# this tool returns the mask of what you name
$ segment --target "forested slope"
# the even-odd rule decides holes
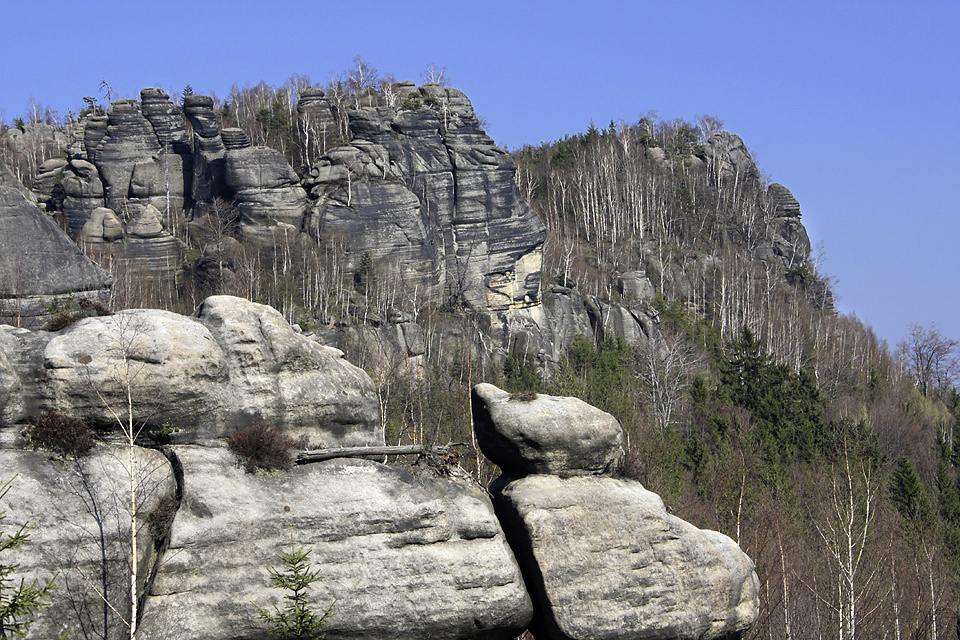
[[[628,435],[630,451],[622,470],[660,494],[678,516],[732,536],[756,562],[762,590],[762,614],[751,638],[954,637],[960,568],[960,397],[953,362],[958,346],[933,328],[918,327],[895,353],[861,320],[835,311],[829,278],[820,272],[802,224],[800,205],[785,186],[768,184],[741,139],[707,116],[696,124],[650,118],[618,123],[512,152],[517,186],[544,226],[540,299],[523,303],[559,318],[558,300],[582,299],[586,305],[651,306],[658,323],[631,342],[621,332],[597,330],[574,337],[556,360],[534,358],[509,334],[493,358],[497,317],[450,294],[428,303],[391,276],[391,265],[368,250],[349,260],[346,239],[254,247],[242,234],[234,203],[215,201],[222,210],[192,210],[187,196],[178,239],[184,246],[172,288],[139,288],[117,260],[114,307],[153,305],[186,312],[209,293],[236,293],[274,306],[319,340],[338,344],[375,379],[388,442],[472,442],[469,388],[485,380],[512,390],[578,396],[618,417]],[[358,135],[349,125],[361,110],[433,111],[443,123],[446,102],[414,103],[362,64],[319,96],[307,78],[295,77],[283,87],[235,88],[227,99],[210,101],[220,130],[241,127],[251,142],[279,150],[309,187],[312,168]],[[2,160],[30,189],[55,194],[54,184],[43,185],[42,163],[67,152],[80,124],[42,118],[43,111],[3,131]],[[486,481],[496,473],[473,451],[461,463]],[[310,121],[308,105],[324,98],[327,120]],[[100,107],[91,99],[85,118],[98,117]],[[400,334],[404,357],[391,346]],[[59,207],[55,196],[46,202],[52,214]]]

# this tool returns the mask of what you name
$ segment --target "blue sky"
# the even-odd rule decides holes
[[[785,2],[580,2],[379,2],[142,2],[18,2],[4,8],[5,34],[1,43],[0,111],[7,123],[26,111],[31,98],[62,113],[82,107],[82,96],[97,95],[101,80],[108,80],[119,97],[138,97],[140,88],[158,85],[174,93],[189,83],[196,93],[227,95],[232,84],[281,83],[296,72],[321,83],[347,67],[358,53],[382,73],[415,80],[430,61],[446,66],[455,86],[466,92],[497,142],[508,148],[555,139],[615,120],[635,121],[652,109],[666,119],[715,115],[746,142],[763,172],[794,191],[812,239],[826,248],[825,272],[836,278],[840,309],[857,315],[895,346],[912,322],[936,323],[945,334],[960,341],[960,250],[960,199],[957,194],[960,142],[960,45],[956,45],[960,2],[941,0],[914,3],[821,1]]]

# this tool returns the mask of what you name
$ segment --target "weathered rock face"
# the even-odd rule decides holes
[[[184,98],[184,112],[194,130],[193,153],[192,199],[196,202],[209,202],[215,197],[225,194],[223,157],[224,159],[225,149],[219,133],[219,128],[213,108],[212,97],[191,95]]]
[[[811,248],[809,237],[800,220],[801,214],[799,203],[790,191],[781,184],[770,184],[768,192],[772,210],[772,238],[769,246],[764,247],[760,257],[766,260],[778,262],[783,269],[795,269],[805,264]]]
[[[129,637],[129,631],[113,609],[129,620],[130,610],[130,579],[128,571],[130,552],[130,479],[125,466],[129,461],[127,449],[98,445],[90,456],[78,461],[59,461],[44,453],[0,448],[0,469],[16,477],[2,506],[6,513],[5,526],[32,523],[29,542],[17,550],[4,552],[4,563],[20,563],[16,576],[44,583],[57,574],[49,608],[44,608],[30,630],[29,638],[56,638],[60,632],[72,627],[72,637],[106,637],[113,640]],[[166,531],[150,526],[153,515],[174,499],[176,488],[173,470],[165,457],[157,451],[135,448],[136,484],[138,492],[138,593],[142,595],[158,559],[158,539]],[[109,605],[100,598],[98,591],[106,594]]]
[[[708,164],[714,165],[714,171],[720,175],[723,180],[745,180],[749,175],[757,173],[756,165],[746,146],[740,137],[725,131],[721,131],[710,136],[704,145],[705,155]]]
[[[37,200],[37,196],[31,190],[27,189],[7,165],[0,161],[0,186],[12,188],[20,192],[24,197],[32,202]]]
[[[111,275],[89,260],[50,218],[29,201],[16,189],[0,186],[0,245],[11,249],[0,252],[0,315],[5,322],[22,326],[31,326],[45,321],[48,312],[46,307],[64,296],[71,294],[102,299],[108,295],[112,280]]]
[[[108,112],[108,124],[106,133],[93,155],[93,161],[98,167],[104,183],[106,206],[118,212],[123,212],[130,194],[130,187],[135,165],[145,159],[160,153],[161,147],[151,124],[143,115],[139,103],[131,100],[113,102]]]
[[[234,142],[224,153],[224,177],[226,185],[233,193],[233,199],[241,213],[241,229],[245,238],[263,243],[273,238],[270,228],[279,224],[288,226],[295,234],[301,231],[307,206],[307,194],[299,183],[299,178],[280,152],[266,147],[238,147]]]
[[[535,616],[532,629],[539,640],[629,640],[639,639],[702,640],[732,636],[751,627],[758,615],[758,581],[752,562],[731,539],[719,533],[700,529],[667,513],[660,498],[636,482],[610,478],[534,475],[503,483],[494,488],[497,511],[517,556],[534,600]]]
[[[159,310],[131,310],[107,317],[86,319],[58,333],[9,332],[0,343],[16,373],[17,381],[9,382],[8,410],[34,415],[45,409],[56,410],[108,428],[116,421],[109,407],[125,407],[128,385],[134,396],[135,420],[151,429],[178,427],[177,441],[194,442],[217,438],[263,419],[294,436],[305,435],[311,442],[345,446],[383,444],[375,389],[368,375],[343,360],[339,351],[321,346],[294,332],[275,309],[225,295],[205,300],[194,319]],[[124,354],[130,363],[130,374],[125,373]]]
[[[138,638],[164,640],[177,628],[177,638],[251,640],[266,637],[253,603],[268,608],[281,603],[282,591],[272,588],[267,568],[278,563],[276,553],[290,549],[292,532],[294,545],[312,547],[310,561],[320,572],[320,580],[312,585],[311,598],[321,610],[335,603],[327,639],[352,638],[512,638],[525,628],[533,612],[521,576],[485,493],[467,484],[366,461],[335,460],[298,468],[281,475],[248,475],[235,466],[233,455],[222,449],[175,447],[185,478],[182,504],[173,525],[169,549],[150,591]]]
[[[524,475],[533,473],[596,474],[610,471],[622,455],[622,429],[614,417],[575,398],[536,394],[535,398],[515,397],[491,384],[483,383],[474,387],[472,394],[473,416],[478,445],[485,456],[494,462],[507,474]]]
[[[68,230],[73,237],[78,237],[86,223],[95,210],[103,208],[105,191],[97,169],[95,165],[85,160],[74,158],[63,168],[60,179],[64,197],[61,206]]]
[[[469,100],[457,90],[427,84],[415,91],[404,87],[402,108],[378,105],[349,111],[351,145],[331,150],[311,170],[304,183],[313,198],[311,230],[318,235],[343,234],[355,239],[351,252],[355,264],[365,252],[389,263],[396,262],[418,287],[425,287],[435,302],[462,302],[475,309],[506,309],[539,303],[540,268],[545,231],[538,217],[523,200],[513,180],[515,167],[511,157],[495,146],[480,127]],[[387,188],[358,188],[357,183],[391,183]],[[364,230],[380,228],[376,238],[364,237]],[[377,221],[377,207],[386,210],[385,220]]]

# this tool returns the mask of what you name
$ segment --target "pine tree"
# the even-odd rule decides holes
[[[900,513],[906,520],[915,526],[920,527],[930,518],[930,508],[926,490],[910,458],[903,455],[897,460],[897,465],[892,473],[890,483],[890,497]]]
[[[308,596],[310,585],[319,580],[319,570],[312,570],[308,558],[312,549],[308,547],[296,547],[291,533],[291,546],[289,552],[281,552],[277,554],[283,566],[283,571],[271,566],[269,570],[274,587],[286,590],[288,594],[283,597],[287,604],[282,609],[278,606],[274,607],[276,614],[257,606],[260,619],[272,626],[271,633],[274,637],[284,640],[312,640],[324,637],[323,630],[329,626],[328,620],[333,614],[333,604],[321,616],[315,612]]]

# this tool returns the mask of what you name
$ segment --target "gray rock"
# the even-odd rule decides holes
[[[7,403],[9,412],[22,419],[48,409],[70,414],[107,429],[117,430],[112,409],[125,406],[128,385],[133,395],[135,420],[149,431],[174,427],[181,429],[173,438],[179,442],[208,442],[263,419],[289,434],[331,446],[352,446],[384,444],[375,387],[367,374],[342,359],[342,352],[321,346],[294,331],[274,309],[237,298],[218,296],[202,302],[195,319],[159,310],[127,310],[113,316],[85,319],[57,333],[29,332],[8,335],[0,344],[18,381],[14,382],[7,373],[5,387],[19,389],[17,397]],[[128,379],[123,357],[133,363]]]
[[[0,161],[0,186],[12,188],[18,191],[27,199],[32,202],[37,202],[37,196],[23,185],[17,177],[4,162]]]
[[[184,98],[184,112],[194,131],[193,149],[194,149],[191,189],[192,201],[199,203],[210,202],[216,197],[227,194],[225,182],[223,161],[225,150],[219,131],[219,127],[213,108],[213,99],[207,96],[192,95]]]
[[[656,291],[654,286],[644,271],[630,271],[619,275],[616,280],[618,292],[628,304],[644,300],[654,299]]]
[[[80,294],[99,299],[107,294],[112,282],[111,275],[88,259],[51,218],[25,199],[21,193],[13,188],[0,186],[0,246],[18,249],[0,252],[0,320],[27,327],[45,321],[47,314],[46,306],[54,302],[59,295]]]
[[[729,537],[713,531],[702,530],[667,513],[660,498],[633,481],[591,477],[564,478],[534,474],[494,488],[496,509],[519,560],[534,601],[535,615],[532,629],[539,640],[632,640],[637,639],[704,640],[734,636],[748,629],[757,620],[759,582],[752,562]]]
[[[511,639],[525,628],[533,612],[521,576],[486,494],[470,484],[367,461],[341,459],[299,467],[287,473],[248,475],[239,470],[232,454],[222,449],[175,447],[184,475],[183,501],[172,528],[170,546],[151,589],[138,635],[141,640],[167,639],[174,628],[178,638],[213,640],[266,638],[266,627],[258,621],[254,604],[268,608],[281,604],[282,591],[272,588],[267,568],[278,563],[276,553],[289,550],[291,545],[311,547],[310,561],[320,572],[320,580],[311,586],[310,599],[320,611],[335,605],[326,638]]]
[[[231,384],[235,389],[229,407],[236,420],[268,419],[293,435],[308,435],[313,443],[319,440],[330,446],[353,446],[383,444],[383,438],[376,392],[370,377],[360,369],[344,360],[340,351],[322,346],[295,332],[277,311],[270,307],[228,296],[215,296],[204,300],[194,315],[210,332],[222,347],[229,367]]]
[[[224,175],[226,186],[234,192],[234,200],[242,215],[241,224],[245,236],[257,239],[262,228],[280,223],[289,225],[299,232],[303,224],[304,215],[307,208],[307,194],[299,183],[299,178],[280,152],[266,147],[227,148],[224,158]]]
[[[113,210],[103,207],[98,207],[91,213],[89,218],[84,224],[80,236],[83,242],[92,245],[101,245],[121,239],[123,235],[123,225]]]
[[[749,176],[758,174],[755,163],[741,138],[737,135],[722,131],[710,136],[704,146],[708,165],[714,173],[718,173],[723,180],[738,181],[745,181]]]
[[[192,152],[191,139],[187,132],[183,116],[180,107],[171,102],[167,93],[161,89],[155,88],[143,88],[140,93],[142,113],[151,124],[157,135],[160,145],[180,154],[188,154]]]
[[[73,159],[63,173],[62,184],[64,196],[62,208],[69,232],[74,237],[78,237],[87,221],[96,209],[104,206],[104,197],[105,191],[96,166],[91,163],[81,159]]]
[[[578,398],[560,397],[539,394],[533,399],[513,395],[487,383],[474,386],[472,393],[473,416],[478,445],[483,453],[507,474],[523,475],[534,473],[573,474],[598,474],[610,471],[622,455],[623,432],[617,420],[609,414],[587,404]]]
[[[36,178],[34,179],[32,191],[36,196],[38,202],[45,204],[49,203],[51,197],[56,186],[61,183],[65,168],[69,162],[64,158],[52,158],[42,163],[38,169]]]
[[[32,523],[29,542],[17,550],[4,553],[4,562],[19,562],[17,577],[45,582],[56,575],[49,606],[42,611],[31,628],[30,638],[56,638],[61,631],[72,628],[72,637],[104,637],[104,616],[108,630],[105,637],[114,640],[129,637],[129,631],[110,607],[129,619],[130,605],[130,577],[127,569],[130,556],[129,475],[125,471],[129,453],[126,448],[98,445],[90,455],[78,461],[62,461],[40,452],[0,449],[0,466],[6,479],[15,478],[2,506],[7,517],[3,528]],[[169,503],[175,496],[176,486],[171,466],[160,452],[135,447],[133,451],[137,471],[136,484],[138,495],[138,595],[142,597],[148,580],[157,563],[159,545],[150,525],[151,516],[165,502]],[[105,592],[110,605],[105,605],[97,592]]]
[[[93,157],[93,162],[97,165],[104,184],[106,206],[116,211],[123,211],[127,200],[130,196],[130,186],[135,164],[160,152],[161,148],[157,135],[149,121],[143,116],[139,103],[132,100],[124,100],[112,103],[108,112],[108,123],[107,130]]]
[[[107,133],[108,123],[108,118],[105,114],[101,116],[89,116],[83,122],[83,145],[85,153],[85,159],[92,162],[95,158],[100,144]]]
[[[500,310],[533,306],[540,301],[540,269],[545,229],[537,216],[522,199],[513,179],[515,167],[510,156],[498,148],[480,127],[469,101],[460,91],[427,84],[415,92],[408,86],[394,97],[410,98],[404,107],[376,106],[352,109],[348,112],[352,145],[330,150],[312,169],[303,184],[317,201],[312,208],[311,229],[325,235],[330,201],[347,204],[347,209],[332,215],[339,222],[331,226],[331,234],[344,227],[381,227],[380,236],[391,234],[379,257],[386,263],[397,262],[419,266],[405,271],[437,278],[437,284],[430,288],[428,298],[436,303],[464,304],[477,310]],[[401,183],[409,193],[396,192],[390,202],[386,224],[376,224],[365,212],[375,212],[379,202],[365,197],[384,192],[376,188],[354,194],[356,182],[363,181]],[[425,234],[406,237],[408,226],[391,227],[391,220],[402,219],[411,223],[421,217]],[[355,264],[368,246],[356,248],[350,261]]]

